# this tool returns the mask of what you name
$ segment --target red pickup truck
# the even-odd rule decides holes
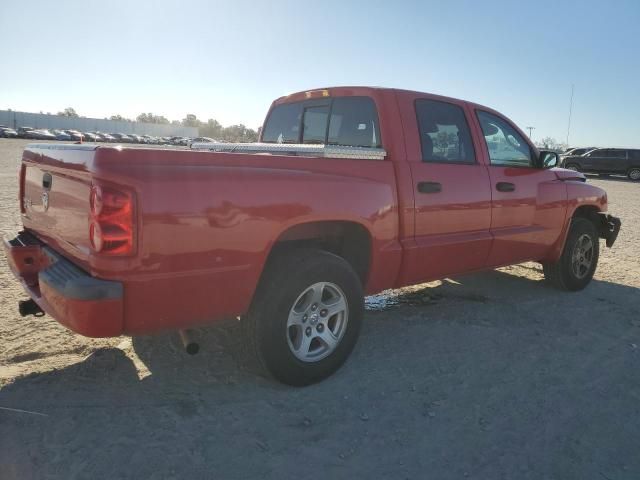
[[[341,87],[295,93],[273,101],[257,144],[195,144],[188,150],[68,144],[35,144],[25,148],[20,174],[20,204],[24,230],[4,244],[9,265],[32,298],[19,304],[22,315],[47,313],[74,332],[93,337],[133,335],[168,329],[180,330],[228,317],[240,317],[251,348],[267,371],[282,382],[294,385],[310,384],[331,374],[346,360],[356,341],[363,317],[363,296],[387,289],[527,261],[542,262],[546,278],[564,290],[580,290],[590,282],[598,261],[600,237],[611,247],[618,233],[621,221],[606,214],[607,195],[578,172],[555,168],[559,158],[554,152],[538,151],[521,130],[499,112],[473,103],[419,92],[367,87]]]

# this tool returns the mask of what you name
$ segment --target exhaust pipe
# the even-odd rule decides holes
[[[193,337],[192,331],[188,330],[179,330],[179,334],[184,348],[187,354],[192,355],[196,355],[199,351],[199,345]]]
[[[28,299],[30,300],[19,301],[18,308],[20,315],[23,317],[31,315],[38,317],[44,316],[44,311],[40,307],[33,299]]]

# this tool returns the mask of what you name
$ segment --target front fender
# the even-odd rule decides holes
[[[620,226],[620,221],[614,217],[603,215],[608,209],[607,194],[603,189],[577,179],[564,182],[567,189],[567,206],[566,215],[562,231],[557,241],[554,245],[544,262],[556,262],[560,257],[565,245],[572,219],[583,212],[597,224],[599,233],[601,237],[607,239],[607,246],[611,246],[617,236]]]

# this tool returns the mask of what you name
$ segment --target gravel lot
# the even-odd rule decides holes
[[[369,300],[370,307],[358,346],[346,366],[326,382],[303,389],[288,388],[257,376],[244,366],[236,321],[200,331],[202,353],[192,358],[182,353],[176,335],[98,340],[73,335],[48,317],[23,319],[17,313],[17,300],[25,297],[0,258],[0,476],[1,480],[97,478],[344,478],[525,479],[639,479],[640,471],[640,185],[612,177],[588,180],[608,190],[611,211],[622,218],[623,228],[614,249],[604,249],[594,282],[583,292],[567,294],[545,286],[539,265],[529,264],[423,285]],[[19,228],[16,170],[25,141],[0,139],[0,232],[7,235]]]

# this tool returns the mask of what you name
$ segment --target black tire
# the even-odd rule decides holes
[[[325,251],[305,248],[284,254],[277,254],[269,263],[266,268],[248,314],[241,320],[249,352],[263,369],[281,382],[293,386],[304,386],[320,381],[334,373],[346,360],[353,349],[359,334],[364,314],[364,295],[360,279],[349,264],[342,258]],[[311,362],[302,361],[296,357],[289,346],[287,321],[291,310],[299,296],[310,286],[320,282],[329,282],[338,286],[343,293],[348,309],[348,320],[341,338],[331,353],[324,358]]]
[[[558,288],[567,291],[578,291],[584,289],[590,282],[596,270],[599,256],[599,237],[595,226],[590,220],[578,217],[573,219],[570,228],[562,254],[559,260],[554,263],[543,263],[543,269],[546,280]],[[581,276],[575,273],[573,262],[573,257],[577,243],[580,239],[584,239],[585,235],[589,237],[593,246],[590,265]]]
[[[629,170],[627,175],[629,179],[635,181],[639,181],[640,179],[640,168],[636,167],[634,167]]]
[[[580,167],[577,164],[573,163],[568,163],[564,168],[571,170],[573,170],[579,172],[581,171]]]

